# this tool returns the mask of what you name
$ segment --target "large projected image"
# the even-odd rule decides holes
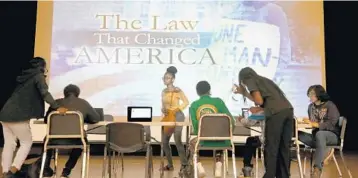
[[[153,106],[153,116],[161,116],[161,93],[164,87],[162,79],[167,67],[175,66],[178,70],[174,84],[182,89],[191,103],[198,98],[195,88],[196,83],[201,80],[207,80],[212,86],[212,95],[221,97],[235,115],[240,114],[242,107],[248,107],[252,103],[244,103],[241,95],[235,96],[231,91],[232,85],[238,82],[238,73],[241,68],[248,66],[252,67],[260,74],[274,80],[284,91],[294,106],[296,115],[302,116],[306,115],[308,100],[305,93],[309,85],[323,83],[322,73],[324,68],[321,61],[324,57],[323,50],[323,21],[322,2],[300,2],[248,1],[194,0],[190,1],[174,0],[140,1],[90,2],[54,1],[50,74],[50,91],[57,97],[63,97],[63,88],[70,83],[80,86],[81,96],[89,101],[94,107],[104,107],[105,113],[117,116],[127,116],[127,106]]]

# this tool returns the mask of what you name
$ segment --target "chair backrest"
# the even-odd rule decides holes
[[[231,118],[225,114],[206,114],[201,117],[199,121],[198,140],[232,140],[232,131]]]
[[[85,135],[84,134],[84,126],[83,117],[80,111],[67,111],[66,113],[62,114],[56,111],[50,113],[48,117],[47,128],[47,137],[48,139],[55,138],[79,138],[84,139]]]
[[[116,147],[120,149],[124,149],[143,145],[145,142],[144,133],[144,126],[140,124],[134,123],[111,123],[106,126],[107,130],[106,136],[106,140],[109,145],[112,146]]]
[[[343,147],[343,144],[345,136],[346,129],[347,123],[347,119],[345,117],[341,116],[339,119],[338,125],[340,126],[341,130],[340,136],[341,142],[341,147]]]

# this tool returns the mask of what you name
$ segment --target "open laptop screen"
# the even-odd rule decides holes
[[[128,107],[128,110],[127,115],[128,113],[127,120],[129,122],[151,122],[152,120],[152,107]]]

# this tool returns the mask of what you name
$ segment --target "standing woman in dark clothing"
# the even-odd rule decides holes
[[[292,138],[293,128],[293,118],[294,120],[293,108],[283,92],[273,81],[265,77],[258,75],[252,68],[246,67],[241,70],[239,74],[239,81],[240,85],[236,87],[235,93],[239,93],[253,101],[257,107],[250,108],[251,113],[256,113],[263,110],[266,118],[265,125],[265,136],[266,136],[264,148],[265,166],[266,170],[264,178],[289,178],[289,172],[290,150],[289,146]]]
[[[46,83],[45,75],[46,67],[46,63],[44,59],[39,57],[30,60],[31,67],[23,71],[21,75],[17,77],[17,85],[13,93],[5,104],[0,113],[0,120],[3,126],[4,146],[2,154],[2,163],[3,177],[8,178],[13,178],[17,176],[17,173],[20,169],[30,150],[32,145],[32,135],[29,123],[30,119],[35,118],[40,118],[44,117],[44,100],[53,108],[61,112],[66,112],[66,109],[60,108],[48,91],[48,87]],[[17,138],[20,142],[20,146],[15,157],[13,162],[13,152],[15,151],[17,144]]]

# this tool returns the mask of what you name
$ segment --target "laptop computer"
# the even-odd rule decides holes
[[[127,109],[127,121],[130,122],[152,122],[152,107],[138,106],[129,106]]]

